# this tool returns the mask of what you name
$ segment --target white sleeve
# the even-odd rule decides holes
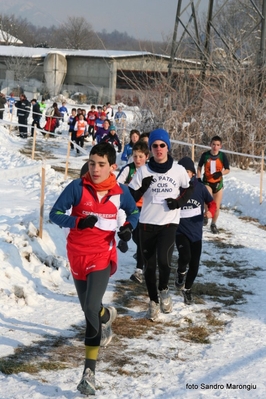
[[[125,184],[125,182],[127,179],[128,175],[130,171],[130,170],[129,166],[126,166],[121,172],[121,173],[117,179],[118,182],[124,184]]]
[[[132,179],[129,184],[129,188],[130,187],[135,190],[137,190],[142,186],[143,174],[144,169],[142,168],[146,168],[146,165],[141,166],[143,167],[138,168]],[[148,177],[148,174],[147,175]]]

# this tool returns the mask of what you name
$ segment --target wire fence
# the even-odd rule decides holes
[[[26,127],[28,130],[33,128],[34,132],[32,144],[32,159],[34,159],[36,140],[42,138],[49,139],[50,136],[57,137],[61,137],[63,141],[65,140],[66,151],[65,180],[68,176],[68,166],[69,162],[71,145],[81,153],[88,156],[87,150],[77,144],[75,141],[71,140],[71,135],[69,134],[63,137],[61,133],[58,133],[58,129],[52,132],[32,126],[32,124],[20,124],[16,121],[12,121],[12,116],[10,120],[0,120],[0,124],[5,126],[11,135],[11,127],[19,128],[21,126]],[[181,156],[188,155],[195,161],[195,159],[199,159],[199,150],[207,150],[211,147],[199,143],[195,143],[194,140],[188,142],[171,139],[170,140],[173,145],[172,154],[175,159],[180,159]],[[265,157],[263,148],[261,151],[261,155],[256,155],[232,151],[222,149],[223,152],[234,156],[238,156],[255,160],[258,162],[258,168],[260,171],[260,203],[262,203],[262,190],[264,169]],[[122,144],[122,150],[129,137],[129,134],[132,127],[126,120],[120,120],[117,125],[117,132]],[[62,119],[62,117],[57,117],[58,119]],[[177,147],[179,151],[176,151]]]

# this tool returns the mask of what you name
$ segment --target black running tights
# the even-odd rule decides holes
[[[158,303],[158,296],[156,274],[156,265],[158,261],[159,278],[158,287],[159,291],[166,289],[168,285],[170,273],[171,261],[174,248],[177,224],[159,225],[143,224],[139,223],[140,242],[141,250],[144,261],[144,276],[150,300]]]
[[[78,280],[74,279],[74,281],[77,292],[82,309],[85,315],[86,321],[85,344],[87,346],[99,346],[101,338],[101,330],[100,313],[102,304],[102,300],[107,287],[110,275],[110,266],[106,268],[106,269],[89,273],[86,281],[82,280]]]
[[[188,265],[188,270],[186,278],[185,288],[188,289],[192,288],[193,283],[197,276],[198,272],[200,259],[202,248],[202,240],[197,241],[192,243],[185,235],[181,234],[176,234],[176,245],[179,253],[178,266],[178,270],[180,273],[184,273]]]

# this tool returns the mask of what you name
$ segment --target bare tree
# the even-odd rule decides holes
[[[120,79],[124,80],[125,96],[118,99],[127,103],[131,101],[139,105],[144,117],[138,126],[143,132],[159,127],[163,127],[169,132],[172,139],[191,143],[193,138],[197,144],[209,145],[211,137],[218,135],[222,137],[225,149],[256,156],[261,156],[261,151],[266,145],[265,133],[266,129],[266,92],[261,99],[257,84],[258,70],[254,61],[239,63],[232,55],[219,52],[220,56],[216,56],[215,63],[210,62],[205,80],[201,80],[201,72],[188,67],[175,71],[170,84],[164,73],[152,73],[148,70],[140,75],[136,71],[130,75],[120,71]],[[250,163],[256,164],[256,160],[249,157],[245,158],[238,156],[230,156],[231,163],[246,169]],[[191,153],[189,147],[177,145],[173,145],[173,153],[178,158]],[[195,160],[199,159],[202,149],[198,148],[195,153]],[[160,70],[159,64],[154,70]]]
[[[6,45],[11,45],[22,44],[18,42],[21,41],[25,46],[25,42],[31,35],[31,31],[29,27],[30,26],[29,22],[25,19],[17,18],[13,15],[9,16],[1,14],[0,15],[0,30],[2,31],[2,35]]]
[[[211,51],[217,47],[222,48],[227,52],[230,51],[237,59],[243,59],[246,57],[254,57],[258,53],[260,41],[260,34],[262,13],[261,13],[263,0],[217,0],[214,6],[214,10],[211,22],[211,38],[212,36]],[[202,40],[202,49],[205,40],[207,16],[204,14],[199,23],[200,36]]]
[[[18,56],[10,57],[6,58],[5,63],[7,70],[13,71],[14,73],[14,81],[18,81],[22,86],[24,82],[33,75],[35,70],[37,67],[36,63],[33,59],[27,58],[23,58]]]
[[[96,48],[97,44],[97,38],[93,30],[91,25],[82,17],[68,17],[67,21],[59,27],[55,34],[53,41],[54,42],[56,41],[58,47],[65,48],[74,49],[87,49]],[[61,44],[58,46],[58,42]]]

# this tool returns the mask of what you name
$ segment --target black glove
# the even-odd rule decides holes
[[[142,193],[143,194],[145,193],[151,184],[153,180],[153,176],[149,176],[145,177],[142,181],[142,187],[141,185],[140,190]]]
[[[77,227],[82,230],[86,228],[93,228],[96,223],[98,219],[95,215],[90,215],[85,218],[79,220]]]
[[[120,240],[119,241],[117,247],[122,253],[126,253],[128,250],[128,245],[126,241]]]
[[[130,240],[132,235],[132,227],[130,223],[120,227],[118,234],[118,236],[122,241],[126,241],[126,242]]]
[[[212,178],[215,179],[215,180],[220,178],[221,176],[222,178],[222,172],[220,171],[218,172],[216,172],[212,174]]]
[[[130,191],[136,203],[137,202],[138,202],[141,197],[142,197],[149,187],[151,183],[153,180],[153,176],[146,176],[142,181],[142,186],[137,190],[135,190],[130,187],[129,188]]]
[[[177,199],[169,198],[167,198],[166,201],[169,209],[172,210],[180,208],[180,206]]]

